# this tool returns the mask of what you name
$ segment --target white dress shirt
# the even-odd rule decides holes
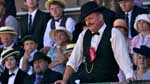
[[[132,68],[132,64],[129,57],[127,46],[124,38],[120,31],[114,28],[112,28],[110,41],[112,46],[112,49],[114,53],[114,57],[118,64],[121,69],[122,69],[126,76],[126,78],[134,77],[134,73]],[[84,58],[83,55],[83,39],[84,35],[87,30],[86,28],[80,35],[76,44],[69,59],[67,63],[67,65],[71,66],[75,72],[77,71]],[[96,51],[97,49],[97,47],[102,37],[104,31],[106,27],[105,23],[99,30],[98,33],[99,31],[100,35],[96,35],[92,37],[91,46],[95,48]]]
[[[35,52],[39,51],[37,49],[33,51],[30,56],[28,60],[28,63],[32,61],[33,59],[33,55],[34,57]],[[26,71],[28,75],[31,75],[33,73],[33,69],[32,66],[29,66],[29,70],[27,71]],[[20,61],[19,68],[22,69],[23,60],[23,56]]]
[[[32,15],[32,24],[33,22],[38,9],[35,9],[35,10],[30,13],[29,11],[28,14],[29,15]],[[28,24],[30,21],[29,17],[30,18],[29,16],[28,16]]]
[[[15,72],[9,72],[9,74],[15,73],[13,74],[16,74],[11,76],[11,78],[10,76],[8,80],[8,84],[14,84],[15,79],[18,72],[19,68],[17,68],[13,71]]]
[[[8,49],[12,49],[15,43],[13,42],[14,43],[10,43],[12,44],[6,47],[7,46],[3,46],[3,48]]]
[[[50,19],[47,24],[47,25],[44,35],[44,43],[43,41],[44,47],[51,47],[54,42],[52,40],[49,35],[49,33],[52,29],[51,28],[51,23],[52,19]],[[76,24],[74,20],[70,17],[68,17],[65,25],[66,25],[66,29],[71,32],[73,32],[75,29],[75,24]],[[58,21],[60,22],[55,21],[55,28],[57,29],[61,29],[65,27],[60,27],[60,24],[62,19],[60,20]]]

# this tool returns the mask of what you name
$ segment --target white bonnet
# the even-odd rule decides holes
[[[150,23],[150,15],[146,14],[141,14],[137,16],[135,20],[134,27],[136,31],[138,31],[137,27],[137,23],[139,20],[143,20],[149,23]]]

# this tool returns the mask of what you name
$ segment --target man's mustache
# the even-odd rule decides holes
[[[88,23],[87,26],[95,25],[94,24],[94,23]]]

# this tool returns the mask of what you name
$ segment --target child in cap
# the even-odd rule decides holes
[[[28,35],[24,37],[22,41],[24,48],[25,51],[23,57],[21,59],[20,64],[20,68],[24,71],[28,73],[30,76],[33,72],[32,65],[31,67],[28,63],[31,61],[32,61],[34,53],[38,51],[37,49],[38,45],[36,40],[30,35]]]

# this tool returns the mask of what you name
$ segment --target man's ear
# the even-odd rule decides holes
[[[24,6],[27,7],[27,5],[26,0],[24,0]]]
[[[38,43],[35,43],[36,49],[38,48]]]

